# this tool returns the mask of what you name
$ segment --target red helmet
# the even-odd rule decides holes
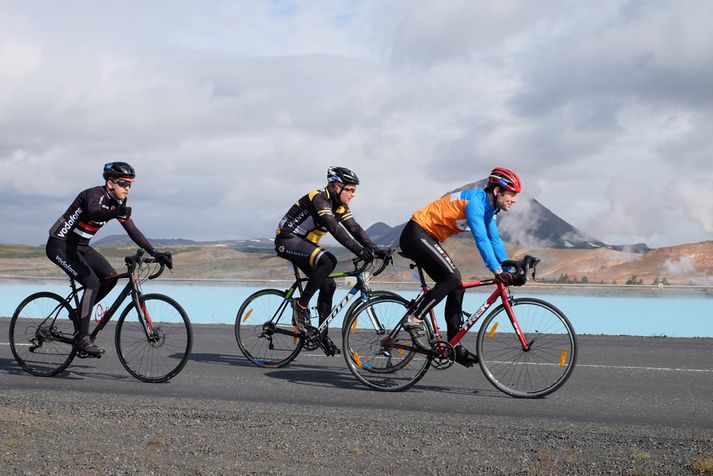
[[[508,169],[500,167],[496,167],[491,172],[488,178],[488,183],[492,184],[508,191],[519,193],[522,189],[522,185],[519,176],[514,172]]]

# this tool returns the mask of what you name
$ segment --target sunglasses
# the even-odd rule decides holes
[[[346,187],[342,188],[342,191],[349,193],[353,195],[356,193],[356,188],[352,187]]]
[[[113,183],[122,188],[127,189],[131,188],[132,186],[132,182],[124,180],[114,180]]]

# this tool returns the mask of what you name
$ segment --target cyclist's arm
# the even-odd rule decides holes
[[[363,246],[367,248],[374,248],[375,245],[368,235],[363,229],[356,221],[353,217],[351,211],[347,210],[347,212],[342,216],[340,221],[351,235]]]
[[[485,219],[485,205],[481,200],[475,199],[471,199],[465,208],[466,220],[473,236],[478,250],[488,270],[494,273],[501,269],[500,262],[494,249],[489,230],[486,226]],[[494,220],[491,220],[491,226],[495,226]],[[498,228],[495,228],[496,233]]]
[[[496,219],[493,217],[487,225],[488,233],[492,247],[494,253],[498,263],[502,263],[508,259],[506,250],[498,229],[497,226]]]
[[[138,246],[145,250],[150,254],[152,254],[156,251],[149,241],[143,234],[136,226],[131,218],[126,219],[118,219],[129,236]]]
[[[360,254],[362,246],[349,234],[344,226],[338,222],[331,208],[331,203],[320,195],[315,195],[313,199],[313,204],[322,223],[333,237],[343,246],[355,254]]]

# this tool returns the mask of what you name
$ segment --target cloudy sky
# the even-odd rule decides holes
[[[327,165],[344,165],[356,170],[362,182],[351,208],[364,227],[381,220],[393,226],[406,221],[414,210],[459,185],[483,178],[495,164],[518,170],[529,194],[582,231],[610,244],[643,242],[656,247],[713,239],[713,1],[476,1],[472,0],[286,1],[69,1],[0,0],[0,243],[43,244],[49,227],[81,190],[100,184],[102,163],[120,160],[134,164],[139,176],[130,197],[136,223],[150,237],[204,240],[270,237],[280,217],[299,195],[324,184]],[[115,224],[97,236],[121,232]]]

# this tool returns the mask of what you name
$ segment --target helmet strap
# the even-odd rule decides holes
[[[497,202],[498,202],[495,190],[497,189],[499,192],[503,190],[499,186],[495,186],[492,191],[491,193],[492,201],[492,205],[494,209],[496,214],[501,210],[498,206]]]

